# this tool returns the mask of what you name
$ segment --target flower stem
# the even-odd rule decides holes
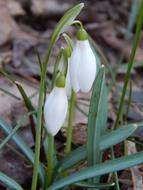
[[[72,128],[73,130],[72,126],[72,122],[74,109],[75,98],[75,94],[73,90],[72,91],[70,102],[69,115],[68,121],[67,136],[66,147],[65,152],[67,156],[71,151],[72,137]]]
[[[46,187],[47,187],[51,184],[52,180],[53,171],[54,165],[54,137],[50,135],[49,134],[48,143],[49,141],[48,146],[48,170],[46,182]]]
[[[40,153],[41,137],[42,124],[43,106],[45,94],[45,85],[46,75],[47,67],[50,56],[52,49],[52,41],[49,45],[46,57],[45,58],[42,68],[41,79],[40,83],[39,96],[38,102],[37,119],[36,132],[35,147],[34,164],[33,174],[32,181],[32,185],[31,190],[36,190],[37,185],[38,173],[39,161]]]
[[[130,58],[128,65],[127,71],[124,79],[124,84],[121,97],[118,110],[117,115],[117,116],[115,123],[114,128],[115,130],[118,126],[122,112],[122,110],[125,98],[126,91],[130,75],[134,59],[137,47],[139,40],[142,27],[143,13],[143,0],[141,2],[139,13],[137,24],[135,36],[134,38],[133,45]]]

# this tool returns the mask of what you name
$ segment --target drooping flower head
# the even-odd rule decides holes
[[[70,74],[72,86],[74,91],[77,92],[80,90],[83,92],[89,92],[91,88],[95,78],[96,74],[96,61],[95,56],[90,46],[89,42],[87,38],[88,36],[85,30],[83,28],[79,30],[77,36],[77,40],[75,46],[71,55],[71,57],[69,65]]]
[[[65,88],[65,77],[61,74],[56,81],[56,85],[48,96],[47,96],[44,108],[44,111],[45,125],[48,132],[50,134],[53,136],[55,136],[61,128],[65,120],[67,114],[68,106],[68,102],[66,93]]]

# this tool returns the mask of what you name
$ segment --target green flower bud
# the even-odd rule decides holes
[[[56,87],[63,88],[65,87],[65,78],[63,74],[61,72],[60,74],[56,80]]]
[[[88,35],[85,29],[81,28],[81,30],[80,28],[77,34],[77,38],[79,41],[83,41],[88,39]]]
[[[66,54],[68,58],[71,57],[71,48],[70,47],[66,47],[65,50]]]

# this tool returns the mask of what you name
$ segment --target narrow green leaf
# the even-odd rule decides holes
[[[84,145],[72,151],[69,156],[66,157],[61,160],[57,167],[57,170],[55,170],[60,172],[70,168],[74,166],[80,162],[81,161],[82,161],[86,160],[87,156],[87,149],[86,145]],[[139,123],[129,124],[125,126],[121,126],[123,127],[119,129],[125,129],[125,133],[126,131],[125,127],[126,128],[129,128],[126,130],[131,132],[130,134],[132,134],[132,131],[134,132],[139,126],[141,128],[143,126],[143,122],[141,122]],[[106,135],[109,136],[108,140],[110,140],[110,134]],[[103,144],[103,149],[105,149],[104,145]],[[131,129],[130,128],[129,130],[130,126],[132,126]],[[119,142],[120,142],[123,140],[121,139]],[[102,145],[102,141],[101,143],[100,147]],[[106,142],[108,143],[107,140]],[[136,127],[137,125],[137,128]]]
[[[11,190],[24,190],[17,182],[8,176],[1,172],[0,173],[0,181],[7,185],[10,189],[11,187]]]
[[[14,94],[10,92],[3,88],[0,88],[0,92],[1,91],[10,96],[16,99],[16,100],[20,100],[21,99]]]
[[[137,125],[135,124],[132,124],[125,126],[112,131],[102,136],[99,144],[100,150],[102,150],[102,151],[120,142],[125,140],[127,138],[137,129]]]
[[[23,116],[18,120],[17,125],[13,128],[15,129],[12,129],[11,133],[4,139],[0,145],[0,150],[5,146],[12,137],[22,125],[29,116],[35,113],[35,111],[30,112],[23,115],[25,116]]]
[[[63,33],[63,36],[67,44],[70,48],[72,50],[74,46],[72,39],[71,40],[70,36],[67,35],[69,34]]]
[[[105,82],[103,86],[103,91],[100,98],[101,98],[101,105],[100,112],[100,116],[99,121],[100,119],[99,123],[100,121],[100,130],[102,135],[106,133],[107,131],[107,126],[108,112],[108,94],[107,85],[106,87]]]
[[[114,128],[115,130],[118,126],[122,113],[123,106],[125,101],[125,97],[128,83],[130,76],[133,64],[134,59],[136,52],[137,47],[139,42],[142,29],[143,12],[142,9],[143,11],[143,0],[141,0],[140,6],[139,9],[139,13],[137,21],[136,30],[133,42],[133,44],[131,52],[130,59],[128,65],[128,66],[125,77],[124,78],[124,83],[122,91],[122,94],[120,99],[119,106],[116,119],[114,126]]]
[[[103,104],[104,100],[103,99],[103,93],[105,85],[105,75],[104,66],[102,66],[99,70],[96,79],[94,83],[92,95],[90,103],[89,113],[88,120],[88,132],[87,147],[88,165],[93,165],[99,163],[101,159],[101,152],[99,148],[99,142],[104,128],[105,130],[105,127],[107,119],[107,114],[103,116],[104,115],[102,115],[104,113],[102,109],[107,109]],[[102,111],[102,114],[101,113]]]
[[[81,108],[80,107],[78,103],[76,101],[75,105],[76,109],[85,116],[88,117],[88,113],[87,113]]]
[[[40,67],[41,72],[42,70],[42,63],[40,53],[38,49],[36,48],[35,47],[35,51],[37,58],[38,63]]]
[[[15,85],[16,85],[22,97],[25,104],[25,105],[29,111],[31,111],[35,110],[32,104],[30,99],[26,94],[23,88],[19,82],[15,81]]]
[[[81,161],[83,161],[86,157],[87,156],[86,147],[85,145],[84,145],[80,147],[71,152],[68,156],[64,157],[58,164],[56,168],[56,171],[59,172],[63,171],[69,168],[70,168],[75,165]]]
[[[100,189],[100,188],[102,189],[105,188],[103,189],[107,188],[112,187],[116,184],[114,182],[110,183],[94,183],[82,182],[78,182],[74,184],[74,185],[86,188],[96,188]]]
[[[34,155],[32,151],[29,147],[18,134],[14,134],[11,138],[17,145],[20,149],[22,151],[32,164],[34,163]],[[1,118],[0,119],[0,129],[3,129],[5,133],[9,135],[10,134],[12,133],[12,127],[5,121]],[[39,168],[39,173],[41,184],[44,185],[44,178],[45,174],[43,166],[40,163]]]
[[[47,189],[49,190],[56,190],[64,187],[65,186],[78,182],[84,180],[95,177],[99,176],[113,172],[118,171],[135,166],[136,165],[143,163],[143,151],[140,152],[132,155],[126,156],[124,156],[120,158],[113,160],[105,161],[107,162],[103,163],[80,170],[82,171],[75,172],[75,173],[56,182]]]
[[[14,78],[6,72],[5,71],[3,68],[0,68],[0,73],[13,83],[15,82]]]
[[[130,33],[131,33],[136,22],[136,20],[137,18],[140,5],[140,1],[136,0],[132,0],[131,5],[131,9],[128,23],[127,32],[125,38],[125,39],[129,39],[130,35]]]
[[[80,12],[84,5],[85,4],[81,3],[77,5],[72,8],[68,11],[66,12],[57,25],[52,37],[53,41],[56,41],[61,33],[65,31],[65,29],[72,24],[74,20]]]
[[[133,138],[135,136],[136,137],[143,138],[143,121],[141,122],[137,122],[136,124],[138,127],[136,131],[132,134]]]
[[[27,96],[23,88],[19,82],[15,80],[12,76],[7,73],[2,69],[0,69],[0,72],[9,80],[13,83],[15,84],[19,91],[22,97],[25,104],[25,105],[29,111],[33,111],[34,109],[34,108],[29,97]]]

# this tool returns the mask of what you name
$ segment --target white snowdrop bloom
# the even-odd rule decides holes
[[[68,108],[68,102],[65,87],[65,81],[63,86],[63,83],[59,83],[57,82],[55,87],[53,89],[49,95],[50,96],[47,96],[44,108],[44,114],[45,122],[48,133],[52,135],[53,136],[55,136],[61,128],[65,120],[67,114]]]
[[[96,61],[95,56],[90,46],[89,42],[87,38],[87,34],[85,30],[84,29],[80,29],[77,36],[77,41],[73,50],[70,61],[69,66],[71,81],[72,86],[74,91],[77,92],[80,90],[83,92],[89,92],[91,88],[95,78],[96,74]]]

